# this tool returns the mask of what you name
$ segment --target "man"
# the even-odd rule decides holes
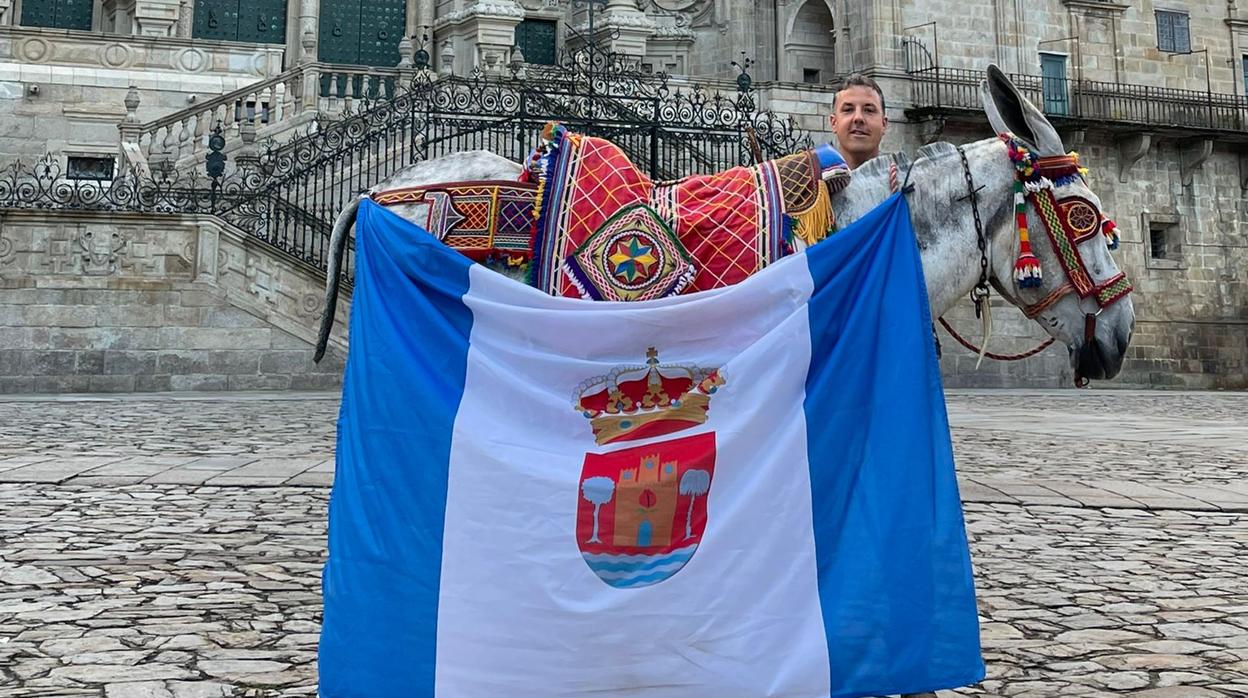
[[[835,96],[832,112],[830,116],[831,127],[836,136],[838,150],[851,170],[879,155],[880,144],[888,126],[888,120],[885,114],[885,100],[879,85],[871,78],[855,72],[845,78]]]

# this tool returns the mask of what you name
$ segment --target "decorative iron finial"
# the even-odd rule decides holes
[[[738,69],[740,73],[737,77],[736,81],[739,92],[745,93],[750,91],[752,84],[752,79],[747,70],[755,63],[752,59],[746,56],[745,51],[741,51],[742,58],[740,62],[735,61],[731,62],[732,66]]]
[[[430,64],[431,57],[427,48],[429,41],[429,37],[426,26],[422,25],[421,29],[426,29],[421,35],[413,59],[414,66],[418,70],[424,70],[428,68]]]
[[[206,157],[206,168],[208,176],[216,180],[223,176],[227,157],[222,151],[226,144],[220,123],[218,123],[208,140],[209,153]]]

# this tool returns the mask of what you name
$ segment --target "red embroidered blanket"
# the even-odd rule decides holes
[[[552,294],[611,300],[635,300],[733,285],[792,251],[790,226],[795,219],[799,225],[814,229],[815,240],[826,234],[831,214],[827,184],[835,189],[848,182],[848,169],[829,147],[830,154],[814,150],[748,167],[737,167],[717,174],[692,176],[673,182],[654,182],[636,168],[621,149],[607,140],[558,131],[541,163],[537,229],[534,240],[531,278],[535,286]],[[637,209],[647,209],[655,215],[634,215]],[[647,282],[661,282],[647,290]]]

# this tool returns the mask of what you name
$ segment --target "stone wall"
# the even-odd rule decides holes
[[[1175,10],[1189,13],[1192,50],[1209,49],[1210,87],[1217,94],[1243,94],[1242,54],[1248,41],[1248,8],[1236,9],[1234,1],[1180,0],[1100,3],[1092,0],[1038,0],[1026,2],[1002,2],[998,0],[904,0],[889,31],[872,36],[872,42],[894,47],[902,34],[921,38],[929,49],[938,50],[941,67],[979,69],[994,61],[1007,72],[1039,75],[1041,51],[1068,54],[1068,76],[1100,81],[1129,83],[1204,91],[1206,87],[1204,54],[1170,54],[1158,50],[1155,10]],[[934,21],[938,26],[905,30]],[[902,68],[901,62],[877,68]]]
[[[247,45],[172,37],[116,37],[58,30],[0,26],[0,163],[19,157],[29,160],[49,152],[74,155],[114,155],[118,149],[118,126],[126,116],[124,101],[129,86],[138,86],[143,98],[137,115],[141,123],[156,119],[192,105],[191,99],[203,101],[281,73],[282,46]]]
[[[313,334],[320,313],[323,276],[213,221],[189,217],[78,213],[8,212],[0,215],[0,393],[193,390],[330,389],[340,382],[344,344],[340,335],[320,365],[311,362]]]

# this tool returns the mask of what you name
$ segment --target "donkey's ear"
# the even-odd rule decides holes
[[[1039,156],[1065,155],[1065,151],[1061,138],[1042,112],[1029,102],[996,65],[990,65],[987,72],[987,78],[981,85],[985,111],[992,126],[997,133],[1011,133],[1025,143]]]

